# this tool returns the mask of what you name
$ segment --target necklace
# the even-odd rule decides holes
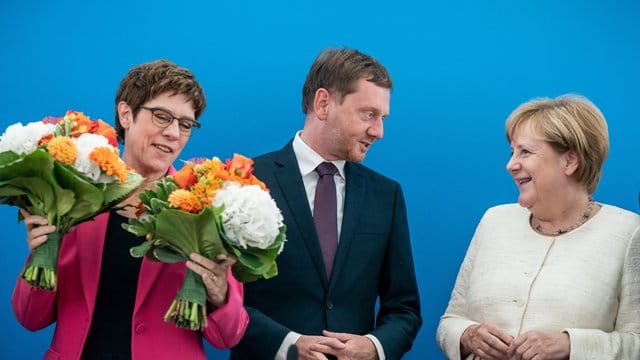
[[[543,230],[540,222],[532,213],[531,218],[531,224],[534,229],[539,233],[544,235],[553,236],[560,235],[571,231],[577,228],[585,223],[590,217],[592,212],[595,205],[594,200],[590,198],[587,207],[581,216],[576,223],[566,228],[562,228],[552,231],[547,231]]]

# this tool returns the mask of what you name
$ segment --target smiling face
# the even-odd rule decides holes
[[[165,128],[161,128],[154,124],[151,111],[140,108],[134,119],[132,109],[122,101],[118,106],[119,119],[125,134],[124,152],[122,157],[126,164],[148,179],[158,179],[165,175],[167,171],[176,159],[188,141],[189,137],[180,133],[178,121],[174,121]],[[184,95],[165,92],[143,104],[146,108],[159,108],[167,111],[177,118],[196,119],[193,105]]]
[[[324,134],[324,148],[320,152],[326,160],[345,160],[357,162],[362,162],[372,144],[383,137],[383,120],[389,115],[390,89],[379,86],[364,79],[360,79],[356,85],[356,91],[341,98],[337,96],[331,95],[328,103],[325,121]]]
[[[512,155],[506,167],[513,178],[520,192],[518,202],[522,206],[528,208],[534,213],[534,209],[542,209],[546,211],[563,198],[574,183],[569,176],[575,171],[575,159],[570,152],[558,153],[550,144],[534,134],[526,121],[517,128],[511,142]]]

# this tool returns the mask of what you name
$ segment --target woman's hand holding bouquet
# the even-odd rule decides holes
[[[81,112],[68,111],[64,117],[48,117],[38,122],[29,123],[24,127],[20,122],[9,126],[0,138],[0,203],[17,206],[25,210],[21,213],[21,217],[33,215],[46,218],[49,225],[55,226],[56,231],[49,233],[46,240],[29,241],[33,254],[21,276],[33,286],[49,290],[56,290],[56,265],[61,238],[74,225],[92,218],[123,200],[141,184],[142,178],[126,166],[119,157],[115,129],[100,120],[91,120]],[[42,225],[43,220],[31,218],[27,228]]]
[[[215,286],[206,286],[203,282],[220,280],[222,276],[210,276],[216,269],[215,265],[226,266],[231,265],[234,276],[242,282],[252,281],[277,275],[276,257],[281,251],[284,244],[286,228],[279,210],[264,184],[253,175],[252,160],[237,154],[224,163],[217,158],[188,161],[180,171],[157,182],[155,190],[146,190],[140,195],[141,203],[139,217],[124,225],[127,230],[139,236],[145,236],[148,241],[130,250],[134,257],[146,256],[152,260],[166,262],[190,261],[185,281],[180,291],[165,315],[165,321],[172,320],[179,326],[199,331],[206,326],[206,295],[215,306],[220,298],[219,294],[209,292]]]

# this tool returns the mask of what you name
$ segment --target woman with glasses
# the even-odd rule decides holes
[[[228,348],[238,343],[246,328],[249,318],[242,305],[243,295],[242,285],[231,275],[230,267],[236,259],[222,256],[212,261],[196,254],[186,263],[165,264],[131,257],[128,250],[144,240],[122,229],[122,225],[135,215],[135,206],[131,206],[99,215],[95,219],[76,226],[62,241],[57,269],[58,287],[54,292],[32,287],[19,277],[12,299],[13,310],[19,322],[27,329],[36,331],[56,322],[54,337],[44,359],[205,359],[202,337],[217,348]],[[159,60],[133,67],[122,81],[116,95],[116,128],[120,142],[124,143],[123,160],[146,179],[142,186],[122,205],[137,205],[139,192],[154,187],[154,182],[174,171],[172,165],[196,129],[200,127],[198,120],[206,105],[203,91],[191,72],[168,61]],[[165,323],[162,318],[181,286],[187,267],[202,276],[207,292],[208,326],[201,332],[178,328],[171,322]],[[48,219],[23,212],[27,229],[27,243],[31,250],[44,243],[55,227],[47,224]]]

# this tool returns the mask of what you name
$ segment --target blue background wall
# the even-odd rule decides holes
[[[28,1],[6,0],[0,6],[0,129],[18,121],[27,122],[75,109],[113,123],[113,99],[120,80],[132,65],[158,58],[167,58],[193,70],[204,87],[210,104],[202,118],[203,128],[193,137],[180,158],[186,159],[196,155],[228,157],[235,151],[252,156],[280,147],[302,126],[301,87],[310,64],[323,47],[345,45],[372,54],[387,66],[395,82],[390,117],[385,123],[385,138],[373,147],[364,163],[403,183],[407,200],[417,274],[422,297],[424,324],[407,359],[442,359],[434,339],[438,319],[444,310],[460,264],[476,224],[487,206],[516,201],[517,191],[504,168],[510,152],[504,136],[504,120],[517,105],[531,98],[574,92],[585,95],[597,104],[608,119],[612,145],[595,199],[638,212],[638,191],[640,187],[638,100],[640,96],[640,24],[640,1],[446,1],[327,1],[321,2],[135,1]],[[31,334],[16,323],[10,308],[12,287],[27,255],[24,226],[16,223],[16,209],[0,206],[3,227],[0,286],[0,359],[40,358],[49,344],[53,327]],[[214,359],[222,353],[208,349]]]

